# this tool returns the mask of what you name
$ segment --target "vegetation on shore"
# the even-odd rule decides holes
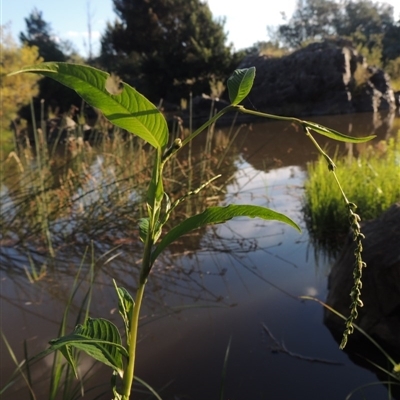
[[[347,194],[357,205],[357,209],[363,221],[376,218],[393,204],[400,200],[400,135],[395,138],[391,138],[386,141],[381,141],[375,146],[369,145],[357,156],[350,155],[344,156],[337,155],[333,160],[337,167],[336,172],[344,190]],[[315,241],[321,244],[326,244],[333,249],[339,247],[349,230],[345,204],[343,203],[341,191],[334,187],[334,177],[326,175],[325,161],[321,156],[318,161],[308,165],[308,179],[305,184],[305,191],[304,208],[308,227]]]

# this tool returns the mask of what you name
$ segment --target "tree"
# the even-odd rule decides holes
[[[335,27],[336,21],[339,17],[340,11],[340,5],[334,1],[330,0],[298,0],[294,14],[288,22],[279,26],[277,32],[277,38],[284,44],[292,48],[298,48],[306,41],[322,39],[336,34]]]
[[[396,24],[390,27],[385,34],[382,41],[383,46],[382,55],[385,71],[390,75],[391,79],[391,83],[394,90],[400,91],[400,19]]]
[[[390,29],[394,22],[393,15],[393,7],[385,3],[377,3],[369,0],[298,0],[296,9],[290,20],[285,24],[279,26],[276,35],[279,40],[293,48],[301,46],[304,42],[325,39],[331,37],[345,37],[351,39],[359,46],[371,51],[373,47],[380,46],[380,42],[386,31]]]
[[[385,33],[382,43],[383,45],[383,52],[382,57],[384,62],[389,62],[387,61],[393,60],[400,57],[400,19],[397,23],[389,27]]]
[[[113,24],[109,24],[102,38],[100,64],[121,76],[124,80],[138,88],[154,101],[164,98],[170,100],[178,100],[182,97],[188,97],[190,91],[197,93],[204,91],[209,92],[211,79],[224,79],[232,69],[236,61],[231,52],[231,47],[226,45],[226,35],[224,31],[224,21],[213,20],[208,4],[198,0],[118,0],[113,0],[114,8],[118,18]]]
[[[26,26],[26,33],[21,32],[19,38],[23,45],[28,46],[35,46],[38,50],[40,56],[45,61],[68,61],[75,56],[75,52],[68,41],[59,43],[52,32],[51,25],[43,19],[43,13],[35,8],[25,20]],[[38,98],[34,99],[36,119],[40,119],[40,100],[44,100],[47,106],[45,109],[47,119],[49,113],[55,113],[64,112],[70,109],[71,105],[79,106],[81,103],[79,96],[72,90],[61,85],[49,78],[42,78],[39,83],[39,89]],[[29,107],[22,107],[19,111],[19,115],[28,121],[31,120],[31,111]],[[65,49],[70,50],[66,54]]]
[[[27,18],[25,18],[27,33],[21,32],[19,37],[22,43],[31,46],[36,46],[39,50],[40,56],[46,61],[66,61],[66,57],[52,34],[50,24],[44,21],[42,13],[35,8]]]
[[[367,38],[367,40],[375,35],[384,33],[394,23],[393,12],[393,8],[391,5],[384,3],[379,3],[368,0],[358,0],[356,1],[346,1],[342,17],[336,21],[336,33],[340,36],[345,36],[349,37],[359,30]]]
[[[11,121],[16,118],[18,108],[28,103],[32,97],[38,94],[38,87],[37,83],[40,77],[32,74],[25,76],[20,75],[6,76],[10,72],[16,71],[27,65],[31,65],[43,61],[39,56],[37,47],[25,45],[19,47],[14,41],[6,26],[0,27],[2,40],[0,44],[1,63],[0,64],[0,86],[2,97],[2,105],[0,109],[0,118],[4,129]]]

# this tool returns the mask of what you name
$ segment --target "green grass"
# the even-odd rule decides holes
[[[399,143],[400,131],[398,137],[369,146],[364,152],[357,157],[335,157],[336,173],[349,201],[354,202],[358,207],[357,211],[363,220],[373,219],[377,217],[394,203],[400,200],[400,147]],[[305,184],[305,198],[304,210],[307,224],[313,240],[319,244],[333,250],[341,244],[349,229],[349,222],[347,217],[346,206],[340,191],[336,184],[333,176],[328,171],[325,159],[321,157],[317,162],[308,164],[308,173],[309,177]]]

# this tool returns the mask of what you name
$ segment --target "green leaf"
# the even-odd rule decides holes
[[[147,217],[145,218],[143,218],[139,219],[139,236],[140,240],[144,243],[146,240],[148,234],[149,226],[149,218]]]
[[[302,125],[311,129],[320,134],[338,141],[341,141],[351,143],[360,143],[368,141],[376,137],[375,135],[364,137],[358,137],[360,138],[345,135],[339,132],[334,130],[309,121],[304,121]]]
[[[153,252],[151,258],[151,262],[153,263],[160,253],[170,244],[181,236],[193,230],[206,225],[222,223],[236,217],[246,216],[252,218],[256,217],[267,220],[274,220],[286,223],[291,226],[300,231],[299,226],[287,216],[264,207],[251,205],[230,205],[223,207],[210,207],[201,213],[188,218],[178,225],[171,229],[157,246]]]
[[[72,368],[74,374],[77,379],[78,379],[78,377],[77,364],[75,359],[73,356],[71,346],[64,346],[59,349],[60,351],[67,361]]]
[[[114,279],[113,281],[118,297],[118,302],[119,312],[124,322],[125,327],[127,335],[127,337],[130,330],[130,322],[132,318],[132,315],[135,303],[132,297],[126,289],[122,287],[118,287]]]
[[[116,326],[109,321],[102,319],[93,319],[89,318],[84,325],[78,325],[75,329],[73,333],[54,340],[50,341],[50,351],[60,350],[66,346],[72,346],[80,350],[84,351],[93,358],[111,367],[122,377],[123,375],[123,364],[122,355],[129,356],[126,350],[122,345],[120,334]],[[71,362],[71,357],[67,357],[67,361]],[[62,352],[65,356],[65,351]]]
[[[255,67],[251,67],[251,68],[235,70],[231,77],[228,79],[227,84],[229,95],[230,100],[232,105],[238,105],[249,93],[253,85],[254,80],[255,76]]]
[[[25,72],[37,73],[52,78],[73,89],[90,105],[101,110],[107,119],[117,126],[137,135],[156,148],[164,149],[168,141],[168,129],[166,120],[160,111],[147,99],[128,84],[117,82],[107,73],[89,66],[67,63],[48,62],[29,66],[9,75]]]

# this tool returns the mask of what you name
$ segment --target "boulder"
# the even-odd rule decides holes
[[[389,77],[382,71],[367,65],[364,58],[352,47],[350,42],[341,40],[313,43],[282,58],[276,58],[260,55],[248,55],[237,68],[256,67],[256,76],[254,85],[245,106],[269,113],[292,116],[342,114],[358,112],[374,112],[386,110],[391,111],[395,109],[395,97],[389,83]]]
[[[363,270],[362,284],[362,292],[361,296],[364,306],[359,309],[359,315],[356,324],[382,344],[386,345],[400,352],[400,217],[400,202],[392,206],[378,218],[362,224],[362,232],[365,236],[363,243],[363,258],[367,265]],[[354,242],[350,234],[341,253],[331,270],[328,282],[329,292],[326,303],[344,315],[348,317],[351,300],[349,295],[353,284],[353,278],[352,274],[354,263]],[[344,322],[329,311],[325,311],[325,322],[335,336],[342,333],[344,329]]]

